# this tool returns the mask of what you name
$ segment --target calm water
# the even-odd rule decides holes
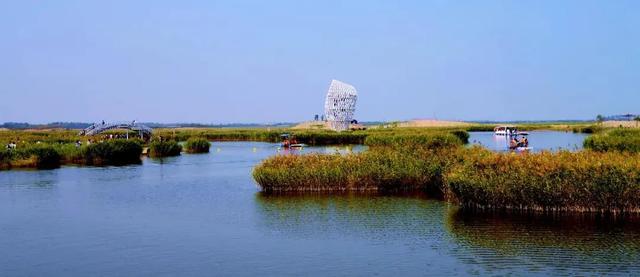
[[[84,168],[67,167],[49,171],[0,171],[0,276],[93,276],[97,275],[138,276],[314,275],[318,276],[423,275],[600,275],[605,272],[620,275],[640,275],[640,226],[632,221],[605,224],[596,220],[575,218],[552,220],[517,217],[500,219],[487,216],[464,216],[448,203],[416,196],[309,196],[270,196],[259,193],[250,175],[253,166],[266,157],[276,153],[276,145],[265,143],[226,142],[214,144],[211,154],[189,155],[159,161],[147,159],[140,165],[124,167]],[[335,151],[335,149],[309,148],[304,151]]]
[[[563,149],[573,151],[582,149],[583,141],[589,135],[569,132],[545,131],[531,131],[528,136],[529,146],[533,148],[532,151],[538,152],[543,150],[556,151]],[[495,151],[508,151],[508,139],[504,136],[495,136],[493,132],[470,132],[470,143],[481,145]]]

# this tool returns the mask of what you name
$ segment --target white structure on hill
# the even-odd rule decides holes
[[[325,113],[326,119],[329,123],[331,129],[338,131],[348,130],[355,111],[355,107],[357,99],[357,92],[355,88],[350,85],[337,80],[332,80],[332,81],[327,94],[325,104]]]

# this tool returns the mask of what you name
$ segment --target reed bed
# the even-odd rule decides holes
[[[16,149],[4,149],[0,150],[0,169],[23,168],[29,168],[48,169],[57,168],[64,164],[87,165],[122,165],[126,164],[139,163],[142,150],[141,142],[136,140],[114,140],[76,147],[74,144],[46,144],[42,143],[36,144],[28,144]]]
[[[210,149],[211,144],[207,139],[203,138],[198,138],[192,137],[194,138],[190,138],[185,142],[184,147],[187,153],[208,153]]]
[[[33,144],[38,142],[46,144],[72,143],[80,139],[78,131],[70,130],[7,130],[3,131],[0,131],[0,144],[5,145],[11,142],[14,142],[18,144]]]
[[[149,156],[151,157],[158,158],[175,156],[179,156],[182,150],[182,146],[175,141],[155,141],[149,144]]]
[[[627,153],[601,153],[592,151],[527,154],[523,155],[498,153],[475,147],[467,150],[461,163],[452,167],[445,177],[447,188],[464,209],[495,210],[513,210],[543,212],[563,212],[567,211],[601,213],[640,213],[640,155]]]
[[[80,157],[82,160],[82,164],[87,165],[120,165],[140,163],[140,156],[142,153],[142,142],[138,140],[113,140],[109,141],[91,144],[81,148],[81,153]]]
[[[289,133],[295,135],[298,141],[310,145],[327,145],[350,144],[362,144],[367,134],[363,132],[338,132],[322,130],[305,130],[273,129],[173,129],[161,129],[156,131],[153,135],[177,141],[184,141],[194,137],[199,138],[203,138],[210,141],[249,141],[280,142],[282,133]]]
[[[365,143],[371,147],[368,152],[346,155],[290,155],[278,156],[265,160],[254,169],[253,177],[265,192],[346,191],[424,191],[460,204],[467,211],[513,211],[549,213],[578,212],[608,214],[619,214],[640,213],[640,154],[627,151],[600,152],[587,150],[579,152],[545,152],[532,154],[496,153],[480,147],[461,147],[463,140],[449,132],[434,132],[430,134],[411,135],[390,133],[367,136]],[[633,134],[617,131],[613,135],[630,138]]]
[[[320,154],[298,155],[281,155],[266,160],[254,169],[253,174],[254,178],[264,191],[271,192],[286,192],[323,191],[327,192],[346,191],[392,191],[396,192],[405,191],[441,191],[441,182],[445,159],[437,158],[435,154],[425,155],[420,159],[416,153],[411,154],[389,149],[378,149],[380,150],[348,155],[324,155]]]
[[[420,134],[395,134],[373,135],[367,137],[364,144],[373,147],[399,147],[403,148],[412,147],[419,147],[432,149],[437,148],[454,147],[468,143],[469,133],[456,131],[455,133],[442,133]]]
[[[394,136],[368,137],[368,141],[373,145],[368,152],[345,155],[326,155],[320,154],[298,155],[280,155],[265,160],[254,169],[253,176],[256,181],[263,190],[269,192],[332,191],[422,191],[439,194],[444,191],[442,178],[447,168],[459,158],[457,154],[463,149],[459,147],[462,143],[458,137],[450,134],[436,134],[430,137],[424,135],[418,136],[398,135]]]
[[[640,130],[636,129],[615,129],[603,133],[590,136],[584,142],[584,148],[602,152],[614,151],[631,152],[636,153],[640,152]]]
[[[154,131],[154,136],[169,140],[184,141],[190,138],[204,138],[210,141],[250,141],[281,142],[280,134],[288,133],[293,135],[297,138],[298,142],[314,146],[325,145],[364,144],[368,136],[422,135],[443,134],[448,133],[456,136],[466,143],[469,137],[468,132],[460,128],[386,128],[352,131],[338,132],[327,130],[303,130],[281,129],[231,129],[220,128],[216,129],[160,129]]]

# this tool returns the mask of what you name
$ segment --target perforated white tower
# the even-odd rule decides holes
[[[353,120],[353,116],[355,112],[355,107],[357,99],[357,92],[355,88],[350,85],[337,80],[332,80],[326,97],[325,106],[325,113],[326,119],[329,123],[331,129],[338,131],[341,131],[349,129],[350,122]]]

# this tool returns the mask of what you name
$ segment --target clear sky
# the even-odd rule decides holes
[[[123,1],[7,0],[0,3],[0,122],[13,121],[28,122],[122,120],[213,123],[302,121],[322,112],[326,90],[333,78],[353,84],[359,91],[357,118],[361,120],[399,120],[421,118],[476,120],[589,119],[599,114],[640,113],[640,1],[346,1],[325,0],[321,1],[236,1]]]

